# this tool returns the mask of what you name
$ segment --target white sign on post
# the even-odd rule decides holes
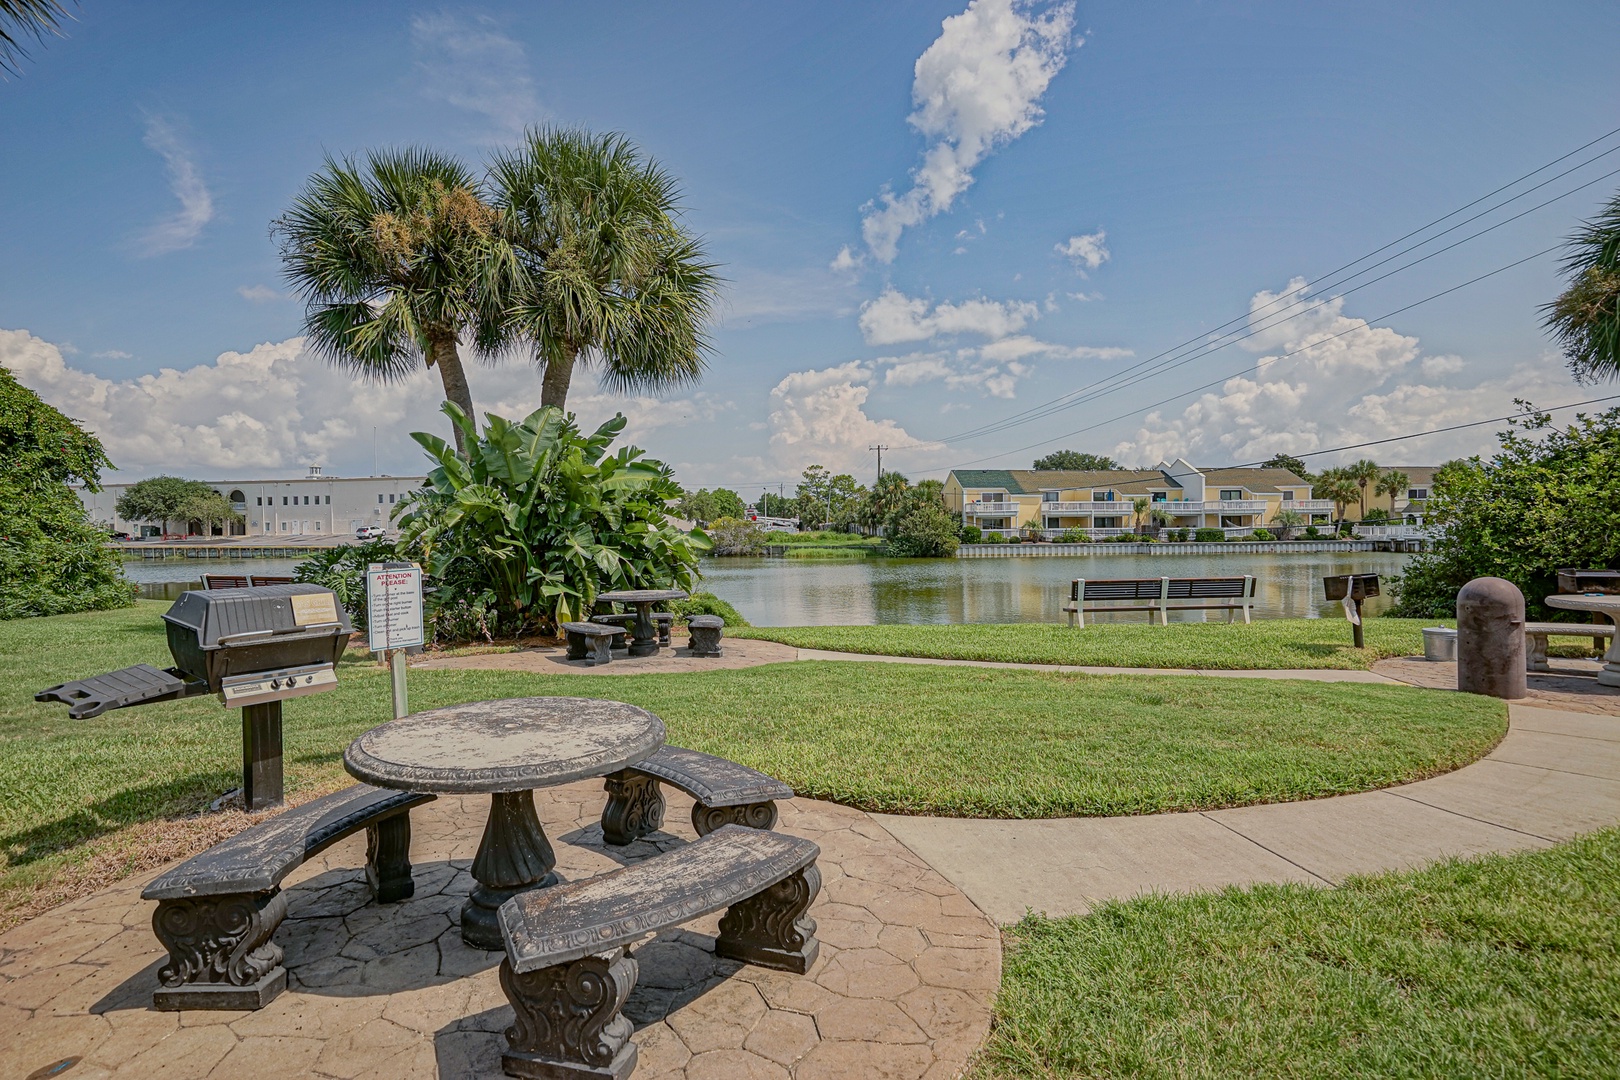
[[[366,575],[368,615],[368,645],[374,653],[421,646],[425,643],[423,610],[422,571],[418,565],[406,563],[371,564]]]

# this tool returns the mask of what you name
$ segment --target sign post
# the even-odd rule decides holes
[[[421,568],[413,562],[371,563],[366,574],[368,621],[368,644],[373,653],[387,655],[391,674],[394,717],[399,718],[408,714],[405,656],[407,649],[422,646],[425,642]]]

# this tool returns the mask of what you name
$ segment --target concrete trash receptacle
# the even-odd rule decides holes
[[[1428,662],[1442,662],[1455,661],[1457,656],[1457,630],[1443,627],[1432,627],[1422,629],[1424,648],[1424,657]]]

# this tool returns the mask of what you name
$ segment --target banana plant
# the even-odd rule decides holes
[[[619,414],[586,436],[559,407],[543,407],[517,423],[489,413],[483,431],[454,403],[441,407],[463,438],[466,454],[430,432],[412,433],[436,464],[423,487],[397,510],[402,543],[419,545],[439,604],[485,591],[494,596],[499,632],[514,634],[552,627],[591,609],[599,592],[622,588],[682,588],[690,591],[696,585],[698,558],[712,546],[703,532],[683,533],[667,521],[666,505],[683,493],[668,467],[630,446],[608,451],[627,423]]]

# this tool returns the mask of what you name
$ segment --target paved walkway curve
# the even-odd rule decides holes
[[[1540,848],[1590,830],[1620,823],[1620,718],[1510,704],[1510,730],[1501,744],[1481,761],[1430,780],[1354,795],[1224,810],[1135,816],[1025,820],[994,820],[872,815],[895,837],[942,874],[997,922],[1014,922],[1031,909],[1055,916],[1084,913],[1097,901],[1157,891],[1186,891],[1271,881],[1334,885],[1353,874],[1409,868],[1443,857]],[[1363,672],[1315,672],[1316,676],[1370,674]]]

